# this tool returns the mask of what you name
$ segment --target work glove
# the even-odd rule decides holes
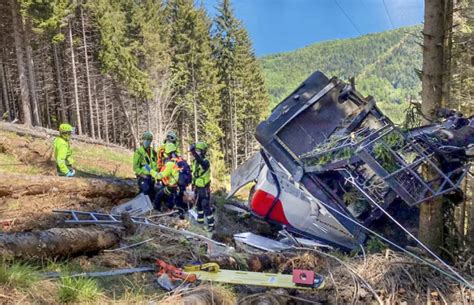
[[[75,170],[74,169],[70,169],[68,173],[67,172],[66,177],[73,177],[75,174]]]
[[[195,144],[191,144],[193,145],[190,145],[189,150],[191,152],[195,151]]]

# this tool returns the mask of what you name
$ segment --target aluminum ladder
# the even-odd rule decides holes
[[[69,219],[65,220],[65,223],[74,224],[122,224],[122,218],[120,215],[116,215],[104,213],[91,212],[87,212],[71,210],[52,210],[56,213],[61,213],[69,216]],[[151,222],[146,218],[144,217],[131,217],[131,219],[134,224],[138,224],[155,226],[157,225]]]

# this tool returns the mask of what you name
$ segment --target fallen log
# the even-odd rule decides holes
[[[136,184],[133,180],[128,180],[109,178],[90,178],[92,179],[60,177],[56,176],[29,175],[5,173],[0,173],[0,197],[6,196],[15,197],[53,193],[78,194],[88,198],[99,197],[107,197],[117,199],[130,198],[137,194],[137,189]]]
[[[8,234],[0,234],[0,254],[2,257],[41,258],[51,258],[66,257],[95,252],[112,247],[119,243],[121,236],[121,230],[110,228],[104,229],[93,227],[86,227],[84,228],[55,228],[43,231],[35,232],[27,232]]]
[[[50,139],[59,135],[59,131],[36,126],[30,128],[24,125],[20,124],[13,124],[4,122],[0,122],[0,130],[3,130],[15,133],[22,136],[30,136],[35,138]],[[107,143],[101,140],[97,140],[84,136],[73,135],[72,140],[77,141],[81,142],[109,147],[111,147],[128,151],[128,149],[119,145],[111,143]]]

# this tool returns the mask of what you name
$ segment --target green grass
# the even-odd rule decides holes
[[[80,265],[80,264],[76,262],[66,261],[61,261],[49,260],[45,262],[44,261],[41,268],[43,272],[59,272],[63,273],[82,272],[83,270]]]
[[[42,173],[40,169],[32,165],[28,165],[24,164],[18,160],[15,156],[4,153],[0,153],[0,172],[18,173],[33,174],[37,174]]]
[[[76,161],[74,166],[78,171],[83,172],[83,177],[90,177],[91,175],[104,176],[114,176],[122,178],[129,178],[133,177],[132,162],[132,152],[124,149],[109,147],[98,145],[82,143],[82,142],[72,140],[73,157]],[[21,162],[12,154],[6,153],[6,149],[2,144],[1,139],[5,138],[8,145],[9,141],[13,146],[24,145],[27,141],[28,137],[20,136],[14,133],[0,131],[0,172],[6,172],[28,174],[43,174],[44,168],[31,165],[26,165]],[[29,146],[40,151],[43,151],[52,145],[52,141],[47,141],[37,140],[31,142]]]
[[[113,148],[104,147],[99,145],[85,144],[76,142],[72,145],[74,145],[74,149],[81,157],[91,159],[100,159],[105,158],[108,160],[115,161],[121,163],[131,164],[132,158],[132,153],[125,150],[121,151],[117,150]]]
[[[81,277],[64,277],[59,280],[58,298],[60,302],[65,303],[69,303],[74,302],[78,303],[96,300],[102,295],[101,291],[96,281],[95,280]]]
[[[78,170],[89,174],[105,176],[129,177],[133,177],[132,164],[132,153],[128,151],[124,150],[99,146],[101,145],[94,145],[75,142],[73,144],[73,152],[76,163],[75,165]]]
[[[14,263],[9,265],[2,261],[2,265],[0,268],[0,283],[14,288],[27,289],[40,280],[40,275],[37,268],[28,264],[24,263]]]

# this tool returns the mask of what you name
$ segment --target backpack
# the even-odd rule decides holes
[[[176,164],[179,168],[179,172],[178,185],[182,187],[185,187],[192,183],[192,176],[191,169],[189,165],[184,159],[180,158],[177,162]]]

